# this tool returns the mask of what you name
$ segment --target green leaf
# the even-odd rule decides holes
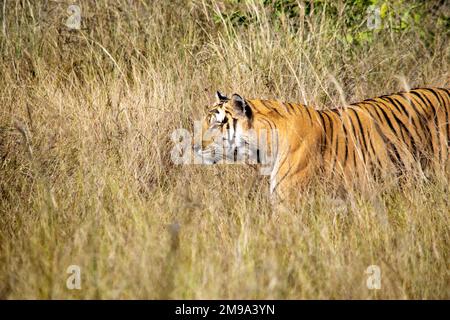
[[[381,18],[385,18],[387,14],[388,8],[388,6],[386,2],[385,3],[384,2],[380,8],[380,16]]]

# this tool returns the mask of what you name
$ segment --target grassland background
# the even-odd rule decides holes
[[[302,207],[289,214],[273,214],[268,199],[268,182],[254,168],[234,165],[223,166],[175,166],[169,157],[173,144],[169,136],[176,128],[192,129],[192,122],[201,118],[216,89],[249,97],[276,98],[326,108],[415,86],[450,86],[449,8],[445,1],[395,1],[383,6],[382,28],[368,31],[366,10],[370,2],[382,7],[383,1],[217,1],[81,1],[81,30],[69,30],[66,25],[68,1],[2,0],[0,8],[0,298],[102,298],[363,298],[450,298],[449,247],[450,243],[449,186],[447,179],[379,190],[375,201],[353,197],[344,209],[336,207],[325,191],[301,195]],[[381,267],[382,289],[367,290],[365,269],[373,264]],[[67,269],[71,265],[81,266],[81,290],[66,289]],[[177,223],[178,233],[168,225]]]

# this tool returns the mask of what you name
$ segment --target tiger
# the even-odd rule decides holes
[[[244,152],[261,164],[260,153],[262,147],[258,144],[263,132],[270,131],[276,134],[265,134],[266,148],[273,156],[269,167],[270,185],[269,190],[272,197],[276,197],[282,201],[294,197],[317,177],[322,177],[331,182],[351,188],[371,180],[381,180],[391,177],[413,172],[424,172],[428,169],[448,172],[450,137],[449,115],[450,111],[450,90],[446,88],[423,87],[367,99],[341,107],[320,110],[302,104],[260,99],[246,99],[235,92],[230,98],[217,91],[216,96],[216,103],[209,107],[202,122],[201,141],[195,143],[193,147],[195,154],[210,164],[221,163],[221,158],[232,159],[239,152]]]

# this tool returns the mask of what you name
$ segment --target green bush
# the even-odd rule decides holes
[[[299,2],[294,0],[265,0],[259,1],[237,0],[224,1],[225,10],[217,10],[214,19],[216,23],[226,22],[235,27],[246,27],[250,24],[258,24],[258,17],[251,9],[251,5],[259,5],[265,8],[271,23],[276,26],[282,21],[289,20],[289,31],[295,33],[300,27],[309,28],[301,23],[301,14],[312,16],[322,16],[326,19],[339,23],[343,21],[346,32],[340,35],[341,39],[351,45],[360,45],[366,43],[371,43],[378,34],[384,32],[415,32],[424,40],[431,41],[437,31],[449,33],[450,29],[450,17],[443,1],[429,4],[423,1],[411,1],[397,0],[393,1],[379,0],[346,0],[344,5],[333,2],[321,0],[315,0]],[[368,27],[368,20],[373,19],[373,15],[379,15],[379,24],[374,28]],[[434,25],[436,29],[430,28],[428,24],[422,23],[427,19],[438,21]]]

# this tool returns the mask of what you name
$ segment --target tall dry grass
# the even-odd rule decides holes
[[[252,0],[238,6],[256,18],[247,26],[236,26],[220,15],[233,4],[206,0],[180,1],[82,1],[82,30],[68,30],[64,24],[69,1],[5,1],[1,2],[0,65],[0,298],[227,298],[401,298],[450,298],[449,246],[450,242],[448,180],[430,181],[378,192],[375,202],[356,196],[338,208],[325,190],[301,195],[301,207],[289,214],[273,215],[268,199],[268,181],[249,166],[176,166],[169,157],[173,144],[169,135],[177,128],[192,129],[192,121],[200,119],[216,89],[249,97],[268,97],[310,104],[322,108],[401,90],[406,86],[449,86],[449,33],[435,22],[432,11],[423,23],[433,35],[423,40],[414,27],[405,31],[385,30],[377,33],[372,43],[353,45],[341,40],[346,28],[342,17],[332,20],[319,10],[309,14],[302,11],[294,21],[283,16],[274,20],[269,9]],[[365,271],[370,264],[381,267],[381,290],[368,290]],[[67,267],[73,265],[81,266],[81,290],[66,289]],[[337,5],[342,16],[349,7],[343,3]]]

